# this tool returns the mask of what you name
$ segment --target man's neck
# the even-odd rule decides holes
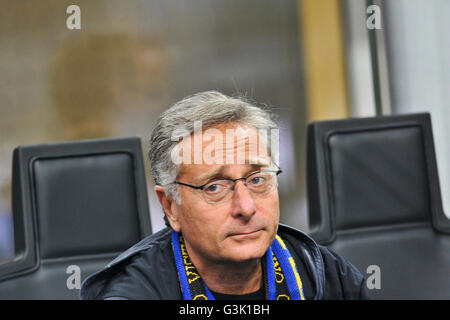
[[[239,262],[215,263],[210,261],[206,261],[190,257],[201,277],[209,289],[216,292],[227,294],[245,294],[254,292],[260,289],[262,285],[262,272],[261,259],[254,259],[243,262]]]

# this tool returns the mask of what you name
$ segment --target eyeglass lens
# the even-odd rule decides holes
[[[245,184],[253,196],[259,197],[263,196],[267,194],[272,190],[276,183],[276,174],[272,172],[259,172],[246,177]],[[230,191],[234,190],[236,183],[240,180],[234,181],[224,179],[222,180],[215,180],[211,182],[204,186],[203,190],[203,194],[207,202],[214,203],[226,201],[232,193]]]

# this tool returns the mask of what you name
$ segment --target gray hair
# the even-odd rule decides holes
[[[190,134],[194,133],[194,121],[201,121],[203,130],[222,123],[232,122],[236,122],[251,126],[257,129],[262,129],[269,130],[278,128],[274,120],[274,114],[269,111],[254,105],[247,99],[243,97],[230,97],[216,91],[206,91],[189,96],[178,102],[164,112],[159,118],[156,127],[153,129],[150,141],[150,148],[149,155],[152,175],[156,185],[160,185],[165,187],[167,193],[174,199],[177,204],[181,204],[181,200],[178,193],[177,185],[173,183],[175,181],[179,171],[179,166],[172,161],[171,156],[172,151],[180,141],[173,140],[173,133],[181,128]],[[274,154],[271,152],[272,160]]]

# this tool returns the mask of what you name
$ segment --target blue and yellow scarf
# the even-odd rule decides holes
[[[282,239],[277,234],[275,240],[269,248],[263,260],[264,282],[266,295],[266,299],[271,300],[305,300],[301,279],[294,260]],[[184,300],[215,300],[213,295],[202,280],[196,268],[191,261],[187,252],[185,243],[182,235],[172,230],[172,243],[179,280]]]

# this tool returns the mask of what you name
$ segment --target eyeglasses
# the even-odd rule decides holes
[[[282,172],[281,168],[277,170],[263,170],[252,173],[248,176],[236,179],[230,179],[226,178],[213,180],[202,185],[196,186],[177,181],[172,183],[189,187],[195,189],[201,190],[205,201],[211,204],[217,204],[225,202],[231,198],[232,194],[230,191],[234,191],[237,181],[242,180],[245,185],[254,197],[264,197],[272,191],[277,184],[276,177]]]

